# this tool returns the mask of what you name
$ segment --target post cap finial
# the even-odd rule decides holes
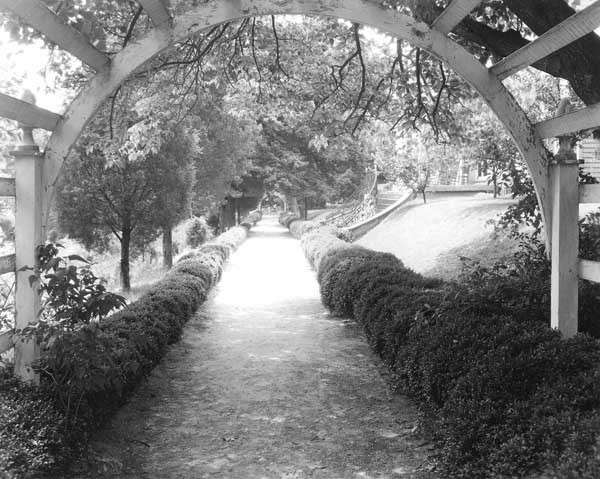
[[[22,131],[21,138],[21,144],[18,149],[33,149],[38,148],[36,144],[33,137],[33,127],[27,124],[19,123],[18,126]],[[36,100],[35,96],[31,90],[25,89],[21,96],[21,100],[28,103],[35,105],[36,104]]]
[[[36,104],[36,98],[32,91],[28,89],[25,89],[21,97],[21,100],[34,105]]]

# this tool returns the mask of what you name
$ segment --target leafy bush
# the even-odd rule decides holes
[[[321,282],[324,275],[327,274],[329,269],[334,266],[339,261],[345,258],[369,255],[373,254],[372,251],[360,246],[349,245],[345,245],[337,249],[333,249],[322,255],[319,269],[317,272],[317,278],[319,283]]]
[[[197,248],[211,238],[212,234],[211,227],[207,223],[205,217],[194,217],[191,221],[187,229],[186,234],[186,240],[188,245],[193,248]]]
[[[39,280],[42,297],[44,317],[48,322],[40,321],[40,325],[51,323],[56,327],[71,329],[79,325],[102,320],[111,312],[124,306],[126,300],[121,296],[106,290],[105,281],[95,276],[86,260],[76,254],[65,257],[58,256],[60,245],[49,243],[38,248],[39,266],[34,269],[32,277]],[[84,263],[83,268],[75,263]]]
[[[517,254],[488,267],[466,261],[464,274],[454,283],[424,277],[407,268],[395,257],[352,246],[338,238],[335,227],[312,228],[294,221],[290,228],[301,235],[301,243],[307,257],[317,270],[323,303],[335,313],[353,317],[363,325],[370,343],[393,370],[400,386],[419,401],[423,415],[423,428],[439,446],[443,477],[466,478],[596,478],[600,470],[600,341],[583,334],[567,341],[548,327],[549,307],[549,265],[542,245],[523,235]],[[580,282],[580,326],[591,333],[599,329],[600,294],[597,285]],[[590,218],[582,230],[584,250],[597,254],[596,224]]]
[[[262,212],[259,210],[255,210],[248,213],[248,215],[241,221],[241,226],[245,226],[248,230],[249,229],[254,226],[262,219]]]
[[[289,228],[290,225],[293,221],[300,220],[300,217],[294,213],[290,212],[284,212],[286,213],[282,213],[279,217],[279,221],[281,225],[287,227],[285,228]]]
[[[73,429],[67,418],[48,397],[45,391],[22,383],[12,376],[12,371],[9,369],[0,371],[0,476],[10,478],[27,477],[30,471],[40,471],[52,469],[56,464],[70,460],[79,448],[78,444],[82,431]]]
[[[581,258],[596,261],[600,261],[600,211],[589,213],[589,214],[579,221],[580,229],[580,235],[579,254]]]
[[[169,272],[134,303],[104,319],[91,320],[86,316],[44,338],[41,345],[42,356],[37,366],[41,377],[42,388],[33,388],[21,384],[5,371],[0,373],[0,476],[21,477],[26,473],[56,471],[85,445],[88,432],[98,427],[125,401],[139,382],[163,357],[168,345],[178,340],[186,322],[205,299],[210,289],[217,281],[221,274],[223,263],[230,253],[247,236],[247,228],[231,228],[213,241],[211,247],[203,246],[176,264]]]

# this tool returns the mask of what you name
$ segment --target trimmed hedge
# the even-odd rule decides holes
[[[584,333],[566,341],[547,325],[547,293],[540,291],[545,283],[532,277],[547,267],[540,262],[530,272],[532,262],[518,257],[509,275],[479,270],[480,275],[454,283],[425,277],[407,268],[394,256],[348,244],[339,238],[337,229],[293,220],[290,229],[295,236],[302,232],[301,243],[306,255],[317,271],[323,303],[334,313],[354,318],[362,324],[371,345],[393,371],[399,385],[419,402],[423,415],[423,428],[439,446],[443,478],[585,478],[600,477],[600,342]],[[600,294],[597,289],[583,298],[585,323],[593,322],[586,311],[600,312]]]
[[[255,210],[253,211],[252,211],[242,220],[240,225],[243,226],[247,227],[249,229],[257,224],[262,218],[262,211],[260,210]]]
[[[247,236],[248,228],[240,226],[227,231],[213,241],[182,257],[168,273],[135,302],[101,322],[85,325],[73,331],[63,331],[44,349],[40,363],[41,387],[36,389],[23,384],[11,376],[10,371],[0,371],[0,477],[21,477],[25,474],[54,472],[77,456],[86,443],[89,434],[105,421],[126,400],[137,385],[162,359],[169,345],[179,340],[184,325],[206,298],[211,288],[220,278],[224,261]]]

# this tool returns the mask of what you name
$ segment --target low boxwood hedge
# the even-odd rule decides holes
[[[392,255],[365,250],[343,241],[335,228],[292,223],[293,235],[305,230],[300,239],[306,255],[317,271],[323,302],[333,313],[354,318],[363,325],[370,343],[394,372],[399,386],[417,400],[422,411],[422,429],[438,444],[442,476],[452,478],[600,478],[600,342],[584,333],[566,341],[548,326],[548,294],[546,290],[548,266],[539,258],[526,251],[512,263],[490,270],[476,268],[473,275],[456,282],[427,278],[407,268]],[[584,284],[582,291],[584,326],[587,331],[599,330],[600,293]]]
[[[53,474],[79,454],[86,443],[89,433],[102,424],[129,396],[136,386],[164,356],[168,345],[179,339],[185,323],[205,300],[211,288],[220,278],[224,261],[229,255],[247,236],[248,227],[237,227],[229,230],[211,242],[182,257],[167,274],[131,305],[100,322],[91,323],[70,331],[62,331],[44,348],[40,362],[41,386],[36,388],[22,384],[10,374],[10,369],[0,370],[0,477],[20,477],[43,473]]]

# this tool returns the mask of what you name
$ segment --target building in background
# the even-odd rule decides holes
[[[577,156],[579,160],[583,160],[583,164],[581,166],[584,173],[587,173],[593,176],[600,181],[600,139],[587,138],[580,141],[577,150]]]

